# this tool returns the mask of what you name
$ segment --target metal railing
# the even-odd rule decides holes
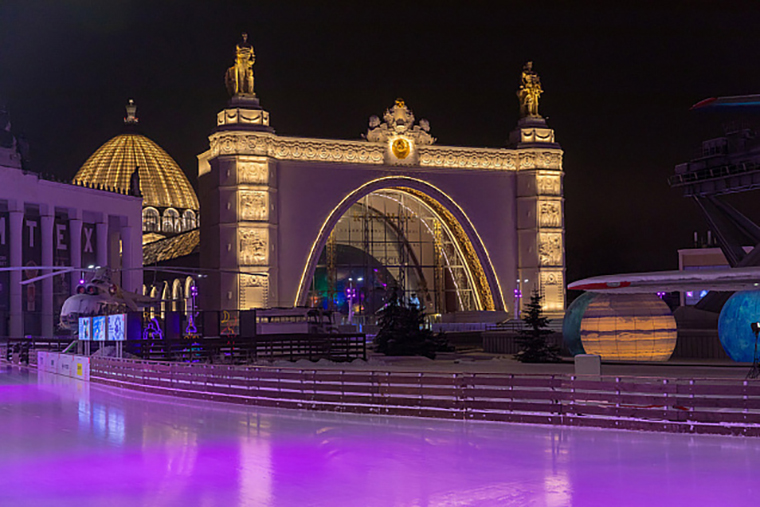
[[[254,366],[232,366],[99,358],[92,358],[90,369],[91,381],[148,392],[272,407],[469,420],[481,420],[692,433],[706,433],[760,436],[760,381],[725,379],[672,379],[629,377],[376,371],[282,368]]]
[[[668,178],[668,182],[671,187],[676,187],[707,180],[724,178],[729,176],[751,172],[760,170],[760,164],[751,162],[737,164],[720,166],[721,167],[708,168],[696,171],[673,175]]]
[[[173,340],[163,339],[136,340],[123,342],[123,351],[144,359],[164,361],[244,364],[260,360],[282,360],[293,361],[304,359],[315,361],[322,359],[334,361],[350,361],[357,358],[366,359],[366,340],[364,334],[301,334],[297,335],[260,335],[253,337],[222,337],[190,339],[186,338]]]

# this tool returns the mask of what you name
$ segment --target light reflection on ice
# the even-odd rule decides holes
[[[2,441],[0,456],[0,505],[84,505],[135,506],[144,505],[377,506],[510,505],[547,507],[576,506],[753,505],[760,489],[755,470],[760,460],[760,439],[697,436],[386,417],[261,409],[156,396],[105,388],[62,377],[1,373],[0,378],[0,425]]]

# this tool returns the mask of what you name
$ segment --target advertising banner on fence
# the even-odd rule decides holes
[[[66,354],[58,354],[58,373],[65,376],[72,377],[73,376],[72,372],[73,356]]]
[[[83,380],[90,380],[90,357],[52,352],[37,351],[37,362],[39,371],[58,374]]]
[[[85,356],[73,356],[72,373],[72,377],[81,379],[89,381],[90,377],[90,358]]]

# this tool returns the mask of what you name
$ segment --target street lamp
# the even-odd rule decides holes
[[[348,285],[346,289],[346,295],[348,302],[348,323],[352,325],[354,309],[353,308],[353,302],[356,295],[356,290],[353,286],[353,278],[349,276],[348,281]]]
[[[521,307],[522,291],[522,285],[523,283],[527,284],[529,281],[529,279],[520,280],[522,279],[516,279],[517,287],[514,292],[515,298],[515,318],[518,319],[520,318]]]

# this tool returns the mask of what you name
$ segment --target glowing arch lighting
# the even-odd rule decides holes
[[[588,354],[600,355],[603,360],[642,361],[667,361],[675,348],[677,336],[676,322],[667,305],[658,296],[651,294],[595,294],[586,298],[585,294],[574,302],[568,310],[569,316],[563,329],[568,348],[573,351],[571,347],[575,332],[573,328],[580,314],[579,334],[582,349]],[[576,345],[574,353],[579,353]]]
[[[475,238],[469,238],[472,244],[477,243],[484,256],[484,259],[476,258],[482,269],[487,269],[492,276],[493,281],[496,286],[496,293],[490,295],[490,305],[499,308],[506,308],[502,288],[494,270],[492,261],[483,241],[462,208],[449,196],[441,190],[428,182],[406,176],[385,176],[365,183],[345,196],[333,209],[323,223],[311,247],[298,284],[294,306],[303,305],[306,298],[307,284],[310,274],[313,275],[314,267],[319,254],[326,244],[328,233],[336,224],[339,219],[350,207],[355,202],[365,195],[378,190],[393,187],[410,187],[418,191],[418,186],[436,194],[436,200],[442,197],[458,211],[459,215],[455,217],[461,226],[467,225],[468,229],[473,232]],[[494,304],[498,301],[498,305]]]
[[[760,291],[740,291],[731,296],[724,306],[719,316],[718,329],[720,342],[725,351],[735,362],[752,362],[753,360],[756,337],[751,328],[751,323],[760,321]]]

